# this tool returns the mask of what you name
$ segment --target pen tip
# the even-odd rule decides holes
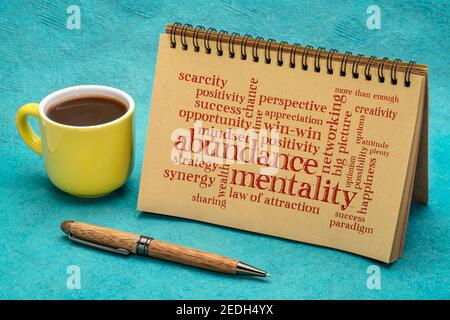
[[[236,274],[243,275],[253,276],[266,277],[271,275],[264,271],[239,261],[236,267]]]
[[[67,221],[69,220],[62,222],[60,226],[62,231],[66,233],[66,235],[69,231],[70,227],[70,224],[74,221]]]
[[[267,277],[271,277],[271,274],[270,273],[266,273],[265,276]]]

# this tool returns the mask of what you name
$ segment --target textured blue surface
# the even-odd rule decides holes
[[[136,1],[132,0],[108,1],[0,0],[0,151],[0,298],[9,299],[39,298],[90,299],[273,298],[277,299],[332,298],[336,299],[355,298],[367,299],[402,298],[450,298],[450,220],[449,199],[450,169],[449,165],[450,119],[449,56],[450,52],[449,1],[377,1],[382,13],[382,29],[370,31],[366,26],[366,9],[374,1]],[[137,212],[136,206],[158,39],[167,22],[186,22],[306,44],[371,55],[395,57],[429,64],[430,80],[430,202],[427,206],[413,205],[411,214],[404,257],[393,265],[386,266],[364,258],[333,250],[191,221]],[[120,88],[131,94],[137,103],[136,124],[136,164],[131,178],[122,189],[104,198],[87,200],[73,198],[57,190],[46,178],[42,161],[24,145],[15,129],[15,112],[24,102],[37,101],[56,89],[77,84],[103,84]],[[154,236],[164,240],[200,248],[238,258],[272,272],[271,280],[231,277],[155,260],[135,257],[125,258],[72,244],[60,233],[59,224],[64,219],[78,220]],[[66,30],[66,7],[75,3],[81,7],[81,30]],[[372,263],[381,267],[381,290],[369,290],[366,285],[367,269]],[[81,290],[69,290],[66,285],[68,265],[78,265],[81,270]]]

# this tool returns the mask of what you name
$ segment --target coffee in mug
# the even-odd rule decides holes
[[[135,105],[133,99],[123,91],[111,87],[90,85],[71,87],[57,91],[47,96],[39,103],[29,103],[20,108],[16,117],[16,124],[21,137],[30,148],[43,158],[47,174],[52,183],[60,189],[72,195],[79,197],[98,197],[109,193],[122,186],[126,181],[131,173],[133,167],[134,137],[134,113]],[[28,121],[29,115],[39,120],[41,136],[36,135]]]
[[[105,96],[86,96],[59,101],[48,107],[47,114],[48,118],[54,121],[65,125],[76,126],[93,126],[110,122],[123,116],[127,111],[127,106],[122,102],[120,100]]]

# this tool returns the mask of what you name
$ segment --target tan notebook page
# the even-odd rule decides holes
[[[223,56],[217,55],[214,41],[211,54],[206,54],[202,45],[199,53],[193,50],[191,38],[187,37],[188,49],[184,51],[178,37],[176,47],[171,49],[171,35],[162,33],[160,39],[138,204],[139,210],[193,219],[344,250],[386,262],[394,261],[399,253],[412,190],[419,138],[422,113],[421,93],[425,87],[426,77],[411,72],[411,86],[403,86],[403,72],[398,72],[398,85],[390,84],[389,72],[385,70],[386,82],[380,83],[374,76],[371,82],[361,76],[356,79],[351,76],[351,65],[346,66],[347,76],[341,76],[339,71],[342,66],[338,59],[332,61],[333,74],[326,73],[326,61],[319,59],[320,73],[314,70],[315,58],[307,57],[308,70],[302,70],[301,56],[295,56],[296,68],[289,67],[290,53],[282,51],[283,66],[277,65],[277,50],[255,50],[261,61],[253,62],[251,46],[247,48],[247,60],[240,59],[240,46],[235,46],[236,57],[230,59],[228,43],[222,42]],[[272,63],[264,62],[267,52]]]

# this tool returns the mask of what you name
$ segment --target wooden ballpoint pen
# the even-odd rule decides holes
[[[116,230],[80,222],[68,221],[64,221],[61,225],[61,229],[68,235],[69,239],[75,242],[92,247],[109,251],[127,256],[133,254],[152,257],[179,263],[196,267],[223,273],[266,277],[271,275],[264,271],[234,259],[210,253],[157,240],[149,237]]]

